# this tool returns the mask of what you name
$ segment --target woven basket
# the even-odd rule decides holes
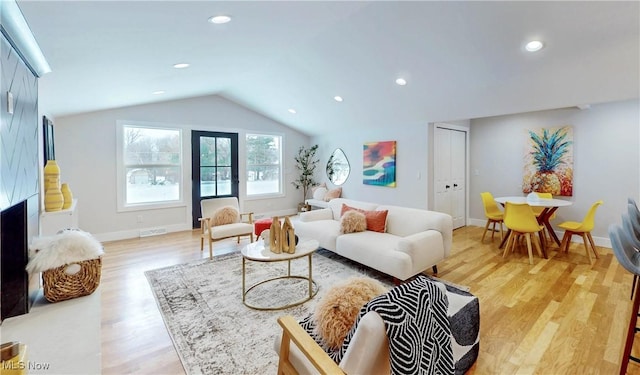
[[[76,263],[72,263],[80,266],[80,270],[74,274],[69,274],[64,271],[72,264],[68,264],[57,268],[48,270],[43,272],[43,280],[44,296],[50,302],[57,302],[65,300],[88,295],[94,292],[99,285],[101,276],[101,258],[97,258]]]

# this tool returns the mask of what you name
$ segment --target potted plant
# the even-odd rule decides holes
[[[304,202],[307,199],[309,188],[319,185],[314,179],[314,171],[319,161],[316,157],[316,153],[319,145],[314,145],[308,148],[302,146],[298,149],[298,153],[294,159],[296,163],[296,168],[299,172],[299,176],[292,183],[296,189],[303,189],[303,198],[302,202],[298,207],[305,211],[309,209]]]

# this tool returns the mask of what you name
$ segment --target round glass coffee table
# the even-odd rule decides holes
[[[312,277],[312,256],[319,246],[318,240],[301,240],[296,247],[295,253],[278,253],[271,252],[267,244],[266,248],[263,240],[259,240],[246,246],[241,250],[242,258],[242,299],[244,304],[248,307],[259,310],[279,310],[288,308],[299,305],[312,299],[317,293],[318,287]],[[308,281],[308,294],[301,300],[280,306],[270,307],[265,307],[257,306],[247,302],[246,298],[249,292],[260,285],[283,279],[300,279]],[[288,262],[287,274],[283,276],[275,277],[260,281],[246,288],[246,260],[257,262]],[[308,276],[291,275],[291,260],[300,258],[308,256]]]

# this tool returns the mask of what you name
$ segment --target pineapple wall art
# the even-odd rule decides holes
[[[527,141],[524,159],[523,190],[525,194],[533,192],[541,192],[550,193],[554,196],[572,196],[573,186],[573,133],[571,125],[554,128],[544,128],[533,130],[527,130]]]

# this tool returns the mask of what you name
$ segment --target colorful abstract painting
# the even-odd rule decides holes
[[[543,128],[535,130],[527,130],[527,140],[524,158],[523,193],[539,192],[550,193],[554,196],[572,196],[573,184],[573,133],[571,125],[557,128]]]
[[[396,165],[396,141],[384,141],[382,142],[370,142],[364,143],[363,150],[363,184],[391,187],[396,187],[396,181],[395,175]]]

